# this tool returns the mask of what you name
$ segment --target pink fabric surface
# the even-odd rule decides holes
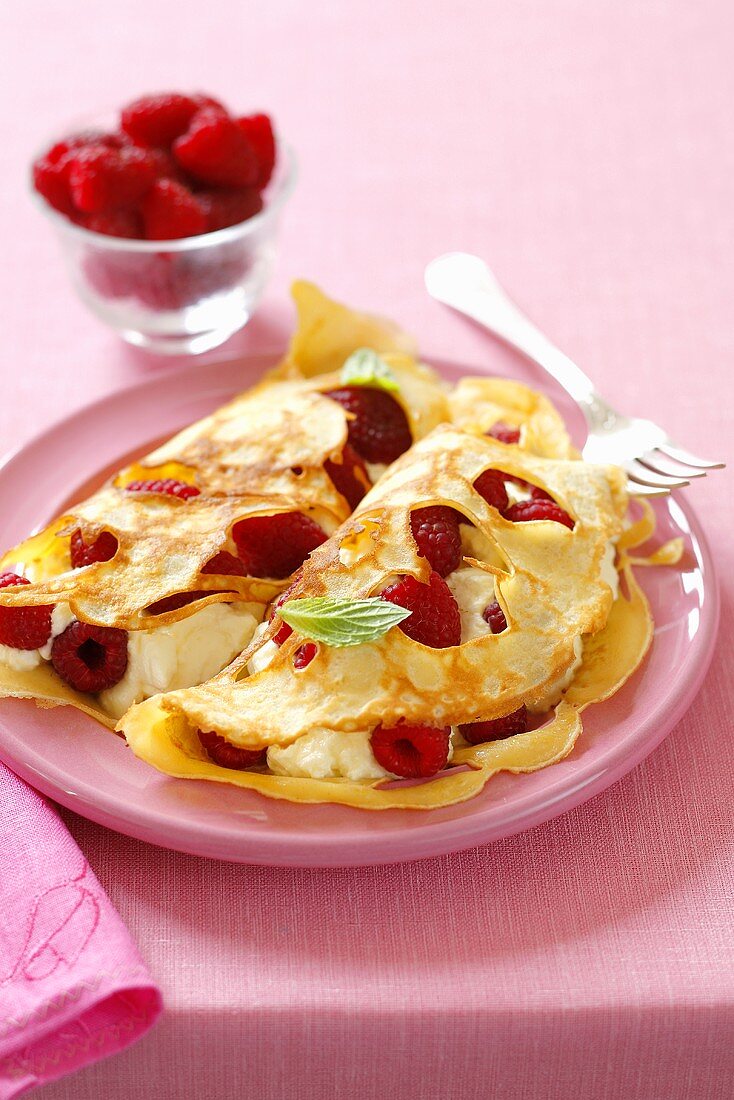
[[[3,917],[0,929],[0,1098],[10,1100],[33,1086],[55,1080],[105,1056],[122,1050],[148,1030],[159,1014],[162,1000],[141,957],[79,848],[52,807],[0,763],[0,848],[0,911]]]
[[[3,447],[20,444],[57,416],[120,384],[172,367],[123,347],[83,310],[68,283],[51,235],[23,193],[22,167],[46,134],[87,106],[114,104],[150,88],[201,86],[241,107],[269,107],[301,155],[301,179],[286,218],[279,267],[260,313],[226,351],[278,348],[292,322],[286,288],[293,277],[307,275],[344,300],[390,314],[418,336],[424,351],[532,380],[534,370],[428,300],[422,288],[422,266],[437,252],[464,247],[484,255],[539,326],[591,373],[611,402],[657,419],[694,450],[731,460],[734,257],[732,12],[726,0],[671,4],[653,0],[466,0],[450,6],[413,0],[327,5],[281,0],[255,6],[224,0],[201,11],[166,0],[133,0],[119,11],[86,4],[72,31],[64,6],[13,5],[4,18],[5,40],[14,42],[5,69],[0,217],[5,335],[0,431]],[[687,490],[706,523],[723,583],[723,623],[717,656],[697,704],[655,754],[614,788],[560,819],[494,846],[419,864],[361,871],[291,872],[216,864],[147,847],[62,814],[163,988],[167,1011],[150,1035],[128,1051],[44,1089],[49,1100],[255,1096],[307,1100],[335,1096],[411,1100],[584,1096],[584,1100],[729,1100],[734,1064],[734,828],[734,773],[730,767],[734,505],[727,472]]]

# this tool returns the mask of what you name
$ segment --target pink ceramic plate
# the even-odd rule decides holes
[[[641,577],[656,620],[656,639],[645,665],[615,698],[586,712],[582,740],[568,759],[530,776],[499,775],[471,802],[430,812],[390,811],[372,813],[343,807],[291,805],[232,788],[166,778],[136,759],[122,740],[71,708],[38,709],[29,701],[0,701],[0,756],[17,773],[42,792],[84,816],[119,831],[162,846],[226,860],[289,866],[338,866],[400,861],[440,854],[494,840],[538,824],[581,803],[616,781],[655,748],[693,702],[709,663],[717,630],[718,594],[712,559],[699,525],[685,495],[656,503],[660,540],[682,533],[688,546],[684,569],[646,569]],[[55,426],[6,461],[0,469],[0,547],[12,546],[58,513],[94,472],[117,466],[132,452],[145,453],[149,444],[204,415],[258,377],[273,357],[198,366],[176,373],[176,386],[170,386],[170,373],[105,398]],[[438,367],[449,378],[468,372],[445,362]],[[579,420],[573,409],[559,401],[571,424]]]

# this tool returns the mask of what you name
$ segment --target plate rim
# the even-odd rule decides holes
[[[200,832],[188,821],[172,823],[152,804],[144,812],[126,813],[124,804],[98,792],[90,779],[72,791],[8,749],[2,739],[3,721],[0,715],[0,759],[24,781],[65,807],[114,831],[161,847],[203,857],[249,864],[290,867],[338,867],[383,865],[434,857],[504,839],[564,814],[609,788],[651,754],[679,722],[699,692],[713,657],[720,619],[720,586],[711,550],[694,508],[675,494],[671,499],[685,517],[703,575],[704,593],[699,629],[690,643],[691,662],[686,675],[673,683],[671,690],[641,722],[633,745],[611,752],[570,792],[564,788],[539,811],[531,806],[521,806],[494,825],[462,816],[450,821],[426,821],[422,828],[401,833],[398,826],[362,839],[362,853],[343,852],[339,834],[318,836],[306,832],[299,842],[275,838],[277,853],[267,850],[267,842],[260,833],[256,841],[265,851],[236,851],[210,828]],[[201,388],[213,373],[212,387],[220,401],[225,389],[233,396],[238,392],[236,383],[230,392],[226,372],[241,368],[244,374],[276,362],[282,352],[265,352],[191,364],[119,386],[48,425],[25,442],[0,457],[0,480],[12,473],[12,465],[53,443],[54,435],[90,420],[106,406],[139,397],[169,384],[172,378],[179,384],[192,380]],[[423,357],[440,371],[491,374],[484,367],[428,356]],[[1,700],[0,705],[8,706],[36,707],[31,700]],[[386,850],[400,845],[400,838],[407,838],[408,853]],[[551,390],[545,379],[533,380],[533,385],[544,392]],[[201,390],[192,396],[201,401],[205,395]],[[354,813],[372,814],[368,811],[351,807]]]

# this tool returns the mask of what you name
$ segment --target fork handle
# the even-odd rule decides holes
[[[493,273],[483,260],[467,253],[453,252],[438,257],[427,266],[425,276],[426,287],[433,298],[467,315],[548,372],[579,405],[590,424],[598,419],[599,410],[606,406],[591,381],[577,365],[554,345],[522,312],[508,296]]]

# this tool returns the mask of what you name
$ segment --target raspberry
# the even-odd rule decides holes
[[[75,621],[54,639],[51,650],[51,662],[58,675],[75,690],[87,693],[95,693],[111,687],[118,683],[124,675],[128,664],[127,633],[123,630]]]
[[[437,573],[433,571],[428,584],[423,584],[410,575],[405,576],[382,591],[381,598],[412,611],[411,615],[399,624],[400,629],[410,638],[432,648],[444,648],[461,644],[461,621],[457,603],[447,584]]]
[[[314,658],[318,652],[318,648],[316,644],[312,642],[306,642],[299,647],[295,652],[293,659],[294,669],[301,670],[307,666]]]
[[[217,191],[213,190],[197,192],[196,198],[204,214],[207,224],[207,231],[214,231],[241,223],[260,212],[263,207],[263,201],[257,189],[251,187]]]
[[[350,443],[365,461],[375,463],[391,463],[412,445],[412,437],[404,410],[388,393],[381,389],[358,386],[353,386],[325,392],[326,396],[337,402],[355,418],[348,421],[348,437]]]
[[[276,598],[271,607],[268,618],[270,622],[276,616],[279,608],[290,599],[299,574],[296,575],[290,585]],[[271,640],[277,645],[281,646],[293,632],[292,628],[286,623],[281,620],[280,625]]]
[[[143,239],[143,224],[139,214],[131,208],[100,213],[78,216],[78,223],[90,231],[115,237],[133,239]]]
[[[143,145],[168,147],[177,138],[186,131],[193,116],[199,109],[199,104],[191,97],[175,93],[161,93],[142,97],[127,105],[121,112],[121,124],[123,131],[137,143]]]
[[[79,568],[100,562],[105,562],[112,559],[117,551],[118,542],[115,536],[109,532],[104,531],[90,544],[85,543],[80,529],[76,529],[71,535],[70,548],[71,564],[73,568]]]
[[[252,146],[236,122],[217,109],[209,107],[200,110],[193,116],[188,130],[173,143],[173,152],[176,159],[193,177],[205,184],[226,187],[252,187],[258,180],[260,169],[257,158]]]
[[[194,486],[174,479],[168,479],[136,480],[129,483],[124,487],[127,492],[137,492],[141,491],[159,493],[174,496],[184,501],[199,495],[200,490]]]
[[[488,504],[502,513],[508,507],[508,498],[504,480],[504,475],[497,470],[489,469],[480,474],[474,483],[474,488],[485,500]]]
[[[459,725],[459,729],[462,735],[472,745],[503,739],[527,731],[527,710],[524,703],[519,709],[505,716],[492,720]]]
[[[232,533],[239,555],[244,564],[246,575],[279,579],[287,577],[301,565],[310,552],[326,540],[327,536],[320,526],[307,516],[297,511],[275,515],[254,517],[240,521],[234,527]]]
[[[203,209],[194,195],[186,186],[172,179],[157,179],[141,202],[141,209],[146,239],[153,240],[177,239],[199,235],[207,231],[207,219]]]
[[[34,606],[23,607],[0,606],[0,645],[5,645],[15,649],[28,650],[37,649],[45,645],[51,635],[51,622],[52,606]],[[10,586],[31,584],[29,580],[11,572],[0,573],[0,589]]]
[[[426,558],[432,568],[444,578],[459,566],[462,558],[462,549],[458,515],[453,508],[438,505],[421,508],[411,513],[411,529],[418,547],[419,555]]]
[[[76,211],[72,200],[67,177],[66,167],[62,159],[53,162],[49,153],[35,161],[32,170],[33,183],[36,191],[55,209],[68,216],[72,216]]]
[[[202,567],[201,572],[205,574],[233,575],[242,576],[246,575],[244,564],[240,560],[228,551],[221,551],[211,559]]]
[[[498,634],[507,629],[507,622],[503,610],[497,601],[494,601],[482,611],[482,617],[490,627],[492,634]]]
[[[526,522],[540,520],[550,520],[564,525],[573,530],[574,522],[570,516],[553,501],[545,498],[536,498],[529,500],[519,501],[508,508],[504,514],[505,518],[513,522]]]
[[[499,421],[488,431],[484,434],[505,444],[518,444],[520,440],[520,429],[512,427],[501,421]]]
[[[350,444],[345,443],[342,453],[342,463],[337,463],[331,460],[325,461],[325,470],[336,488],[348,502],[350,509],[354,510],[367,492],[367,488],[371,483],[367,470],[361,458]]]
[[[271,120],[267,114],[256,114],[249,116],[241,117],[236,120],[238,126],[249,142],[256,156],[258,165],[258,175],[255,185],[258,189],[263,189],[271,178],[276,158],[276,143]]]
[[[69,165],[68,176],[71,195],[75,205],[82,213],[100,213],[132,205],[144,195],[154,182],[156,175],[155,161],[147,151],[133,146],[114,149],[101,145],[82,147],[75,154]]]
[[[272,637],[272,640],[276,645],[281,646],[293,632],[291,627],[285,622],[282,621],[278,629]]]
[[[60,163],[63,159],[68,167],[70,160],[68,154],[89,146],[103,146],[113,149],[120,149],[127,144],[127,139],[121,134],[89,129],[72,134],[53,145],[45,156],[53,163]]]
[[[373,732],[370,739],[372,750],[377,761],[384,769],[396,775],[407,778],[421,778],[433,776],[444,768],[447,762],[450,742],[450,727],[439,728],[406,724],[402,718],[395,727],[378,726]]]
[[[241,748],[231,744],[214,731],[205,731],[198,730],[198,739],[212,761],[219,766],[232,769],[243,769],[264,763],[265,758],[265,750],[253,750]]]
[[[219,100],[201,93],[196,93],[192,97],[197,106],[197,111],[206,108],[210,108],[226,116],[230,115],[227,109]]]

